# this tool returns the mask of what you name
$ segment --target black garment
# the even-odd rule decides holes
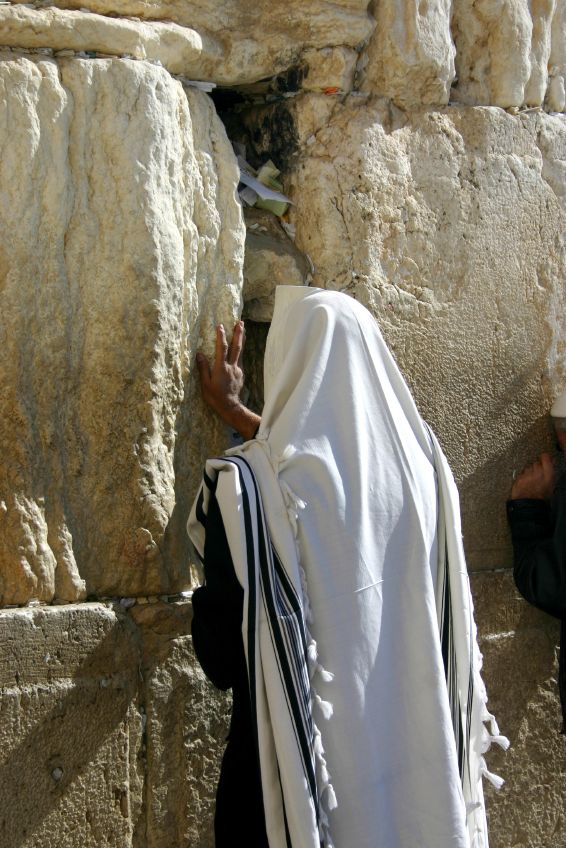
[[[543,500],[531,499],[510,500],[507,504],[507,514],[511,530],[514,552],[514,577],[517,588],[524,598],[538,608],[561,620],[559,672],[559,685],[563,722],[562,733],[566,728],[566,477],[562,477],[557,487],[552,505]]]
[[[196,655],[206,675],[217,688],[224,690],[232,688],[233,704],[228,743],[224,754],[216,799],[215,826],[215,848],[268,848],[265,823],[255,728],[252,719],[247,669],[241,630],[243,611],[243,591],[236,577],[216,496],[211,494],[206,519],[206,533],[204,555],[205,585],[193,592],[192,638]]]

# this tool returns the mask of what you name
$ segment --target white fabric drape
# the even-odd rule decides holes
[[[263,789],[270,848],[316,848],[319,837],[326,848],[488,848],[481,781],[483,755],[492,738],[481,722],[487,718],[469,587],[462,550],[457,495],[451,474],[436,440],[427,429],[371,315],[360,304],[339,293],[296,287],[279,287],[265,355],[265,405],[258,437],[206,467],[219,478],[216,490],[237,575],[245,589],[244,642],[253,670],[250,680],[258,706],[257,718]],[[311,686],[307,709],[310,713],[316,792],[310,798],[291,711],[275,633],[285,616],[265,602],[268,565],[250,571],[250,534],[260,557],[257,540],[264,536],[283,581],[299,599],[297,634],[304,625],[306,659]],[[253,532],[243,501],[256,486],[258,504]],[[201,542],[194,509],[188,527],[197,548]],[[281,596],[274,577],[274,596]]]

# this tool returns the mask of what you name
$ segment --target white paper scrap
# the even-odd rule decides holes
[[[264,200],[274,200],[289,203],[293,203],[290,199],[281,193],[267,187],[256,178],[241,168],[240,171],[240,179],[242,183],[251,188]]]
[[[193,87],[207,93],[211,92],[216,87],[216,83],[207,81],[197,81],[193,80],[183,79],[182,81],[185,85]]]
[[[258,195],[251,187],[246,187],[239,192],[240,199],[249,206],[254,206],[258,199]]]

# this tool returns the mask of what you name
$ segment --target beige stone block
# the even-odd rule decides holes
[[[5,106],[0,117],[0,233],[0,374],[0,603],[25,603],[28,598],[74,600],[87,593],[129,595],[177,591],[188,586],[188,546],[184,525],[205,457],[222,448],[226,434],[202,405],[192,366],[197,348],[213,352],[215,323],[222,320],[230,327],[239,316],[245,231],[235,190],[239,176],[231,147],[210,99],[200,91],[185,90],[161,68],[126,60],[47,60],[6,57],[0,61],[0,90]]]
[[[228,85],[253,82],[280,73],[295,64],[303,50],[313,48],[341,47],[352,48],[364,41],[373,29],[374,23],[366,11],[368,0],[314,1],[305,6],[303,0],[290,0],[283,15],[277,5],[265,2],[250,6],[248,0],[233,0],[221,3],[211,0],[196,4],[178,0],[149,5],[141,0],[118,2],[111,0],[63,0],[45,9],[31,9],[18,3],[0,7],[0,26],[2,45],[11,47],[67,49],[78,51],[96,51],[119,56],[128,54],[140,59],[157,60],[172,73]]]
[[[565,91],[566,71],[566,2],[562,0],[557,0],[555,13],[552,20],[551,33],[551,46],[549,60],[549,81],[547,93],[546,106],[550,111],[561,112],[566,111],[566,95]]]
[[[321,91],[334,88],[341,92],[347,92],[352,89],[354,81],[354,75],[358,58],[358,54],[354,50],[343,47],[332,48],[327,47],[317,50],[308,50],[303,53],[302,58],[307,67],[306,75],[302,83],[303,90],[310,91]]]
[[[473,3],[468,0],[455,0],[452,17],[453,36],[456,46],[456,67],[458,80],[453,95],[458,101],[473,104],[491,104],[505,107],[540,106],[546,102],[552,111],[562,111],[564,107],[561,91],[566,73],[565,40],[565,0],[504,0],[496,3],[489,0]]]
[[[161,848],[165,845],[210,848],[214,847],[213,828],[214,804],[221,760],[228,731],[231,706],[230,696],[217,690],[206,680],[193,653],[190,635],[192,608],[188,601],[174,604],[158,604],[132,608],[131,614],[139,630],[142,646],[142,670],[145,682],[145,698],[147,714],[147,784],[149,788],[147,799],[147,848]]]
[[[203,37],[192,29],[172,23],[148,23],[118,18],[110,18],[82,11],[69,11],[52,8],[37,9],[15,5],[0,6],[0,27],[2,46],[14,48],[49,48],[55,50],[96,51],[113,56],[129,56],[139,59],[158,61],[174,74],[191,74],[199,68],[205,80],[214,67],[214,55],[221,52],[221,45],[213,39]]]
[[[143,846],[143,769],[139,760],[143,723],[138,700],[138,654],[133,634],[124,617],[97,603],[74,606],[0,611],[0,795],[1,799],[0,844],[12,848],[69,848],[109,845],[135,848]]]
[[[402,4],[395,0],[380,0],[371,4],[370,8],[376,20],[376,27],[360,62],[361,80],[361,90],[390,98],[399,106],[406,109],[415,108],[424,105],[444,105],[449,101],[450,88],[455,76],[454,57],[455,51],[450,32],[451,1],[447,0],[403,0]]]
[[[252,208],[246,212],[247,227],[244,266],[244,285],[243,290],[244,308],[243,319],[260,322],[268,322],[272,319],[276,285],[304,285],[309,277],[310,269],[307,259],[296,247],[275,216],[268,212],[263,212]]]
[[[557,683],[557,647],[559,640],[559,622],[527,604],[516,592],[510,571],[472,575],[472,584],[481,649],[484,658],[483,675],[489,695],[489,709],[495,714],[502,732],[509,737],[512,747],[505,753],[495,746],[487,755],[489,768],[507,781],[501,790],[496,791],[489,785],[485,786],[491,848],[563,848],[566,836],[566,818],[564,813],[566,798],[563,776],[566,765],[566,738],[560,734],[561,717]]]
[[[314,284],[351,293],[373,311],[424,415],[438,434],[460,485],[466,550],[472,568],[492,567],[510,562],[510,547],[504,507],[513,472],[553,443],[546,414],[557,391],[565,382],[565,213],[562,170],[566,140],[566,119],[535,112],[514,117],[497,108],[451,108],[406,114],[382,100],[351,97],[330,107],[325,96],[307,95],[294,100],[289,110],[300,153],[285,175],[285,186],[294,202],[290,214],[298,247],[315,263]]]

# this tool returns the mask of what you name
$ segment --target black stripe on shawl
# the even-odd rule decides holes
[[[445,548],[445,571],[443,575],[441,640],[443,659],[447,684],[453,729],[456,746],[459,772],[462,781],[464,777],[464,766],[467,759],[467,750],[469,742],[469,734],[471,713],[470,690],[468,695],[467,734],[464,738],[460,701],[458,689],[458,679],[454,644],[448,561],[448,553]]]
[[[263,513],[262,504],[255,476],[248,462],[242,457],[226,458],[238,467],[243,497],[249,577],[249,585],[255,585],[250,567],[256,567],[253,551],[253,535],[249,501],[240,463],[246,467],[252,481],[257,505],[255,518],[257,527],[258,563],[261,589],[278,667],[305,775],[315,809],[317,825],[319,821],[319,805],[314,758],[314,731],[311,708],[305,630],[301,607],[287,577],[280,589],[278,585],[283,569],[280,563],[280,572],[274,566],[274,559],[271,555],[272,549]],[[291,606],[291,615],[285,603],[279,604],[284,594],[294,598],[295,611]],[[250,668],[250,688],[255,690],[255,679]]]
[[[213,479],[207,475],[206,470],[203,470],[203,480],[206,485],[208,489],[211,493],[215,493],[217,488],[218,476],[216,475],[214,479]]]
[[[310,692],[310,683],[308,675],[308,666],[306,658],[306,643],[300,621],[294,613],[286,605],[279,592],[276,600],[281,602],[276,604],[277,612],[277,620],[280,627],[281,636],[285,641],[285,648],[288,661],[288,673],[292,678],[292,685],[296,694],[297,702],[296,706],[301,710],[302,715],[301,719],[307,730],[306,740],[309,747],[309,757],[312,761],[314,754],[314,730],[312,723]]]
[[[442,654],[446,677],[450,709],[457,753],[459,772],[463,791],[466,784],[471,788],[473,784],[471,773],[470,747],[472,712],[474,693],[473,679],[474,675],[474,654],[473,633],[470,628],[469,659],[469,674],[467,683],[466,706],[466,726],[464,730],[458,680],[457,660],[454,642],[452,606],[450,589],[448,545],[447,540],[447,528],[444,526],[444,536],[438,539],[439,551],[442,544],[444,546],[443,573],[437,576],[441,584],[440,634]],[[430,427],[424,422],[430,438],[433,454],[436,454],[435,441]]]
[[[300,657],[297,643],[296,618],[283,610],[282,616],[276,604],[277,586],[268,558],[268,549],[265,544],[265,538],[260,534],[260,567],[262,571],[262,589],[268,612],[268,620],[279,663],[279,667],[301,754],[306,778],[309,784],[312,797],[316,800],[317,820],[318,824],[318,799],[314,764],[312,759],[314,732],[310,710],[310,686],[307,694],[300,686],[301,669],[294,667],[291,659]],[[306,671],[308,667],[306,656],[303,652],[303,663]],[[258,518],[261,509],[258,501]],[[308,670],[305,679],[308,681]]]
[[[206,521],[207,523],[206,514],[204,511],[204,486],[201,486],[198,496],[195,509],[196,517],[203,527],[206,528]]]
[[[279,767],[278,769],[278,776],[280,788],[283,810],[283,818],[284,822],[285,834],[286,848],[293,848],[289,830],[288,823],[287,815],[285,805],[280,773]]]
[[[304,663],[307,656],[307,644],[306,629],[302,612],[302,607],[297,594],[286,573],[275,548],[271,545],[272,557],[277,578],[276,586],[277,592],[278,608],[284,608],[280,615],[294,618],[298,632],[298,638],[293,638],[290,645],[295,663],[295,668],[303,670],[306,675],[306,679],[299,690],[304,699],[303,709],[308,717],[307,722],[312,725],[310,690],[310,681],[308,675],[308,660]],[[314,727],[312,729],[311,745],[314,745]],[[311,756],[315,755],[311,751]]]
[[[250,697],[253,724],[255,736],[256,748],[259,756],[259,746],[257,725],[256,674],[256,648],[257,606],[255,570],[254,538],[249,498],[242,472],[236,461],[229,459],[227,460],[236,466],[240,480],[243,505],[243,513],[248,573],[248,616],[247,621],[248,643],[248,666]]]

